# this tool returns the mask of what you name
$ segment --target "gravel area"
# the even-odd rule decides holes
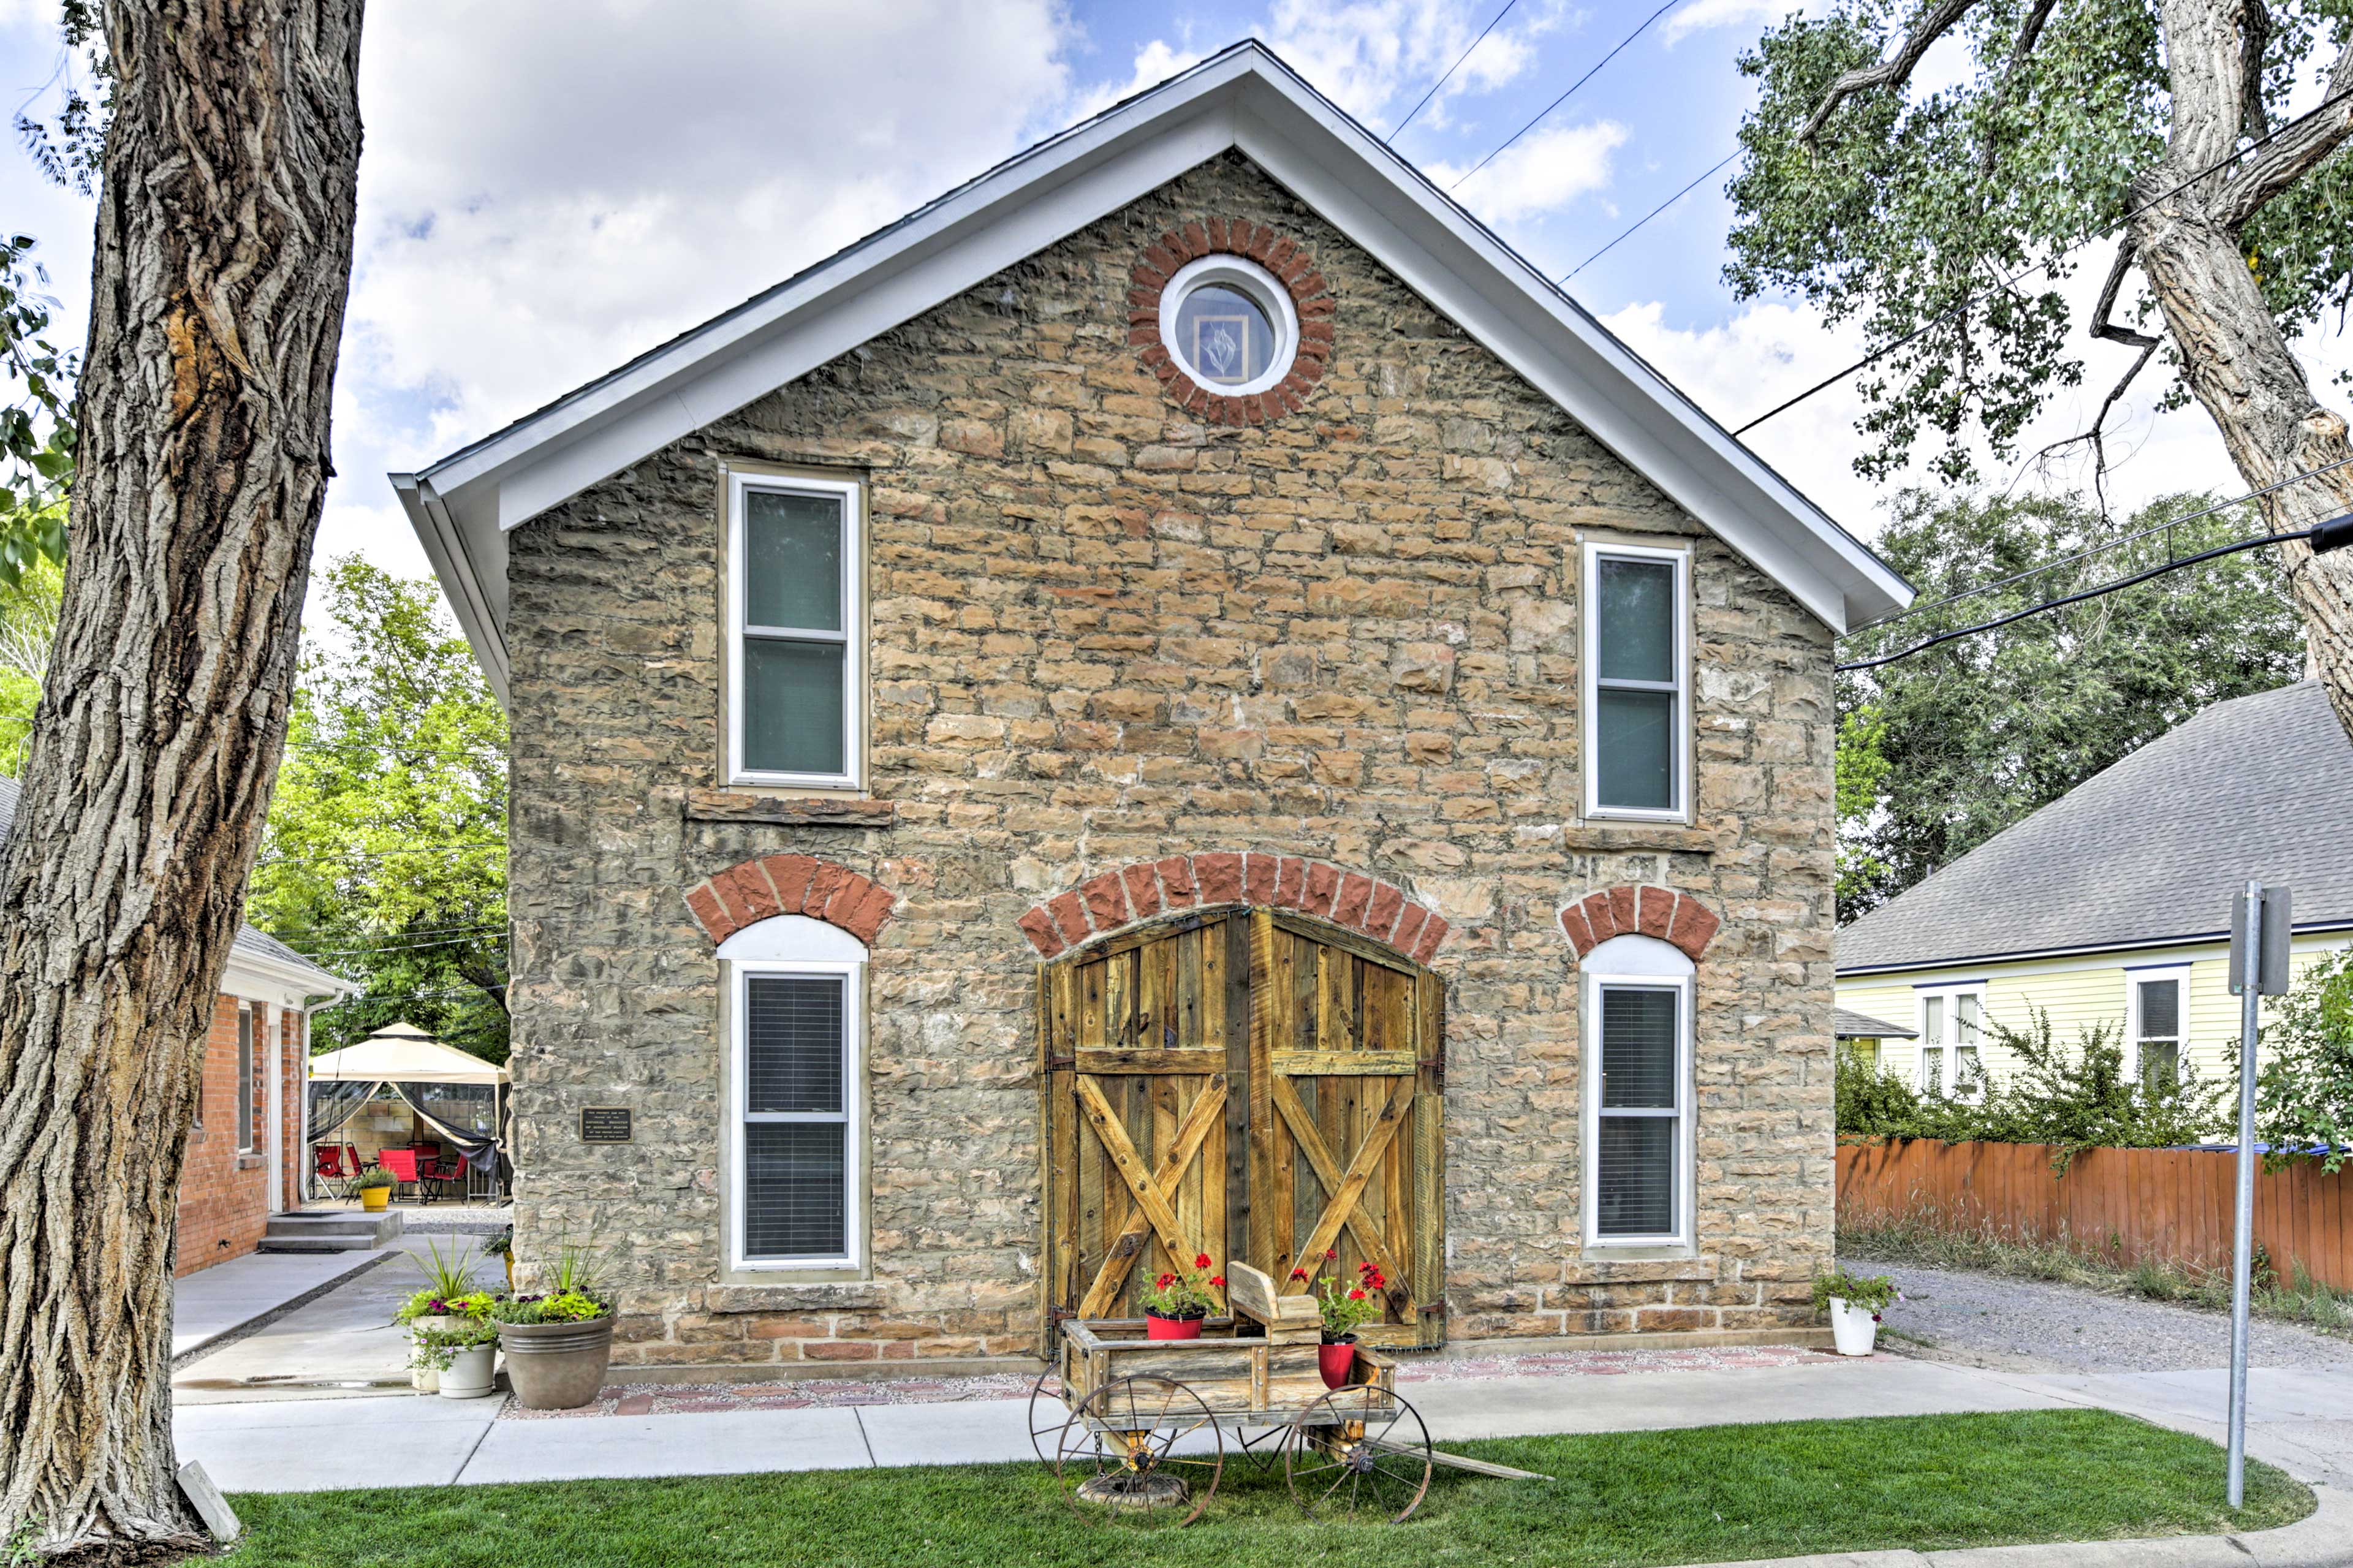
[[[1844,1257],[1840,1263],[1852,1272],[1894,1277],[1905,1297],[1883,1314],[1883,1347],[1903,1353],[2006,1370],[2089,1373],[2176,1371],[2228,1366],[2230,1331],[2227,1314],[2058,1284]],[[2252,1329],[2251,1363],[2258,1367],[2353,1369],[2353,1342],[2256,1317]]]

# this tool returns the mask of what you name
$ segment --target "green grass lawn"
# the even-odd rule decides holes
[[[1354,1568],[1409,1564],[1661,1564],[1903,1546],[1921,1549],[2256,1529],[2291,1522],[2311,1511],[2311,1492],[2274,1469],[2250,1462],[2247,1507],[2234,1515],[2223,1506],[2224,1455],[2207,1442],[2103,1411],[1859,1419],[1458,1444],[1455,1450],[1556,1477],[1550,1483],[1490,1480],[1442,1470],[1420,1512],[1406,1524],[1310,1525],[1296,1512],[1280,1473],[1263,1478],[1233,1462],[1207,1517],[1181,1532],[1082,1519],[1043,1466],[1028,1464],[236,1497],[251,1535],[232,1559],[241,1568],[583,1568],[608,1564],[973,1565],[976,1568],[1346,1563]]]

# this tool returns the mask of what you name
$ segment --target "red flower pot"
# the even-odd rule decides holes
[[[1322,1378],[1328,1388],[1336,1389],[1347,1386],[1352,1383],[1356,1346],[1352,1342],[1321,1344],[1319,1351],[1319,1366]]]
[[[1199,1339],[1203,1319],[1198,1317],[1174,1319],[1148,1313],[1146,1320],[1148,1341],[1186,1341]]]

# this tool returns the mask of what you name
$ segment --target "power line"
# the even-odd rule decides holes
[[[1737,149],[1683,186],[1673,195],[1587,258],[1557,281],[1564,286],[1579,272],[1673,205],[1698,185],[1723,169],[1739,155]]]
[[[1843,635],[1851,637],[1900,621],[2103,554],[2148,537],[2261,499],[2287,486],[2353,464],[2353,456],[2294,474],[2237,498],[2209,506],[2018,573],[1957,591],[1938,599],[1915,605],[1854,627]]]
[[[1579,89],[1680,0],[1669,0],[1663,4],[1567,89],[1504,142],[1453,183],[1448,189],[1454,191],[1506,151]]]
[[[2353,543],[2353,514],[2347,514],[2307,529],[2285,534],[2267,534],[2237,541],[2153,567],[2130,576],[2020,610],[1990,621],[1938,634],[1891,654],[1837,665],[1834,672],[1843,674],[1875,668],[1912,656],[1946,642],[2006,626],[2028,616],[2051,611],[2125,589],[2190,565],[2268,545],[2300,540],[2311,541],[2316,555]]]
[[[1500,22],[1514,8],[1519,0],[1506,0],[1506,3],[1472,42],[1455,60],[1398,123],[1382,139],[1385,147],[1392,142],[1446,83]]]
[[[2348,89],[2221,159],[2127,212],[2111,225],[2000,280],[2000,289],[2005,291],[2037,272],[2044,271],[2073,253],[2111,236],[2144,212],[2232,163],[2293,129],[2353,97],[2353,89]],[[1736,438],[1925,335],[1982,296],[1975,289],[1907,332],[1732,431]]]

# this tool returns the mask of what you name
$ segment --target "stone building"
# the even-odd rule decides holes
[[[1058,1313],[1133,1313],[1139,1280],[1176,1255],[1385,1268],[1389,1343],[1481,1336],[1799,1334],[1831,1235],[1832,635],[1908,599],[1905,584],[1493,237],[1257,45],[1242,45],[1029,152],[813,268],[498,434],[394,483],[512,721],[511,891],[519,1259],[592,1237],[617,1270],[624,1363],[993,1359],[1036,1352]]]

